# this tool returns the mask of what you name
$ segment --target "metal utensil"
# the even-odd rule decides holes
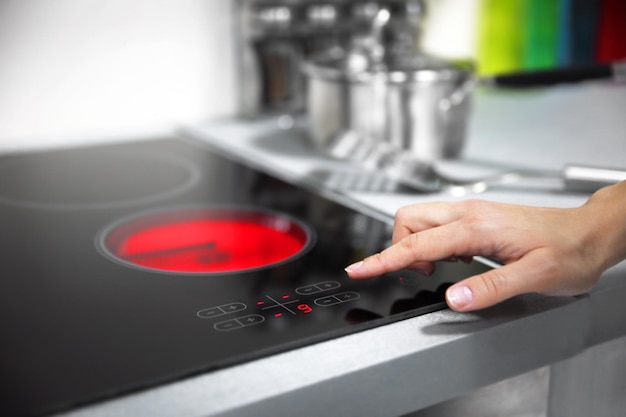
[[[498,186],[503,186],[519,188],[537,188],[545,190],[555,190],[554,181],[558,181],[561,191],[592,193],[603,187],[626,180],[626,169],[619,169],[571,164],[567,164],[560,170],[544,170],[524,169],[507,171],[477,179],[463,180],[450,177],[438,171],[435,165],[418,161],[405,160],[399,162],[392,163],[383,168],[386,174],[394,180],[404,185],[421,192],[438,192],[445,191],[456,196],[484,192],[490,188]]]
[[[544,169],[519,169],[507,170],[479,178],[465,179],[456,178],[441,172],[436,162],[418,159],[411,153],[387,143],[365,140],[357,135],[346,135],[331,143],[327,150],[331,156],[353,162],[361,168],[361,172],[335,173],[333,184],[353,185],[358,184],[356,191],[372,191],[377,192],[385,190],[392,192],[399,191],[399,186],[423,193],[430,193],[443,191],[456,195],[480,193],[494,187],[516,189],[591,193],[603,187],[626,180],[626,168],[612,168],[569,163],[560,170]]]

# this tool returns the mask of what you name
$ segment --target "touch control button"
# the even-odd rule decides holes
[[[338,282],[334,281],[325,281],[316,284],[300,287],[295,290],[297,294],[304,295],[309,295],[338,288],[342,285]]]
[[[338,294],[334,296],[343,302],[351,301],[359,298],[360,296],[358,293],[354,292],[347,292],[339,294]]]
[[[211,318],[223,315],[225,313],[217,307],[211,307],[213,308],[204,309],[197,312],[197,315],[202,318]]]
[[[327,282],[322,282],[315,285],[324,291],[332,289],[338,288],[341,286],[338,282],[334,281],[325,281]]]
[[[225,321],[219,322],[214,325],[214,329],[220,331],[228,331],[237,329],[243,327],[241,323],[234,319],[233,319]]]
[[[316,299],[314,302],[316,305],[324,307],[333,305],[354,300],[358,299],[361,296],[355,292],[345,292],[338,294],[329,296]]]
[[[214,329],[220,331],[229,331],[238,329],[260,323],[264,322],[265,318],[260,315],[253,314],[251,315],[219,322],[214,325]]]
[[[295,292],[301,295],[308,295],[317,293],[322,291],[316,286],[314,285],[310,285],[306,286],[300,287],[295,290]]]
[[[224,305],[218,307],[222,310],[227,314],[235,312],[242,311],[246,309],[246,305],[242,303],[236,302],[235,302]]]
[[[248,307],[244,304],[239,302],[234,302],[222,305],[201,310],[197,312],[197,315],[202,318],[211,318],[218,317],[223,315],[241,311],[245,310]]]
[[[337,304],[341,302],[340,300],[333,296],[329,296],[321,298],[320,298],[313,300],[316,305],[324,307],[333,305]]]
[[[266,319],[263,316],[259,315],[249,315],[236,319],[236,320],[244,326],[248,326],[261,323]]]

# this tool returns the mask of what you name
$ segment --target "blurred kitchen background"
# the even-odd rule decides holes
[[[294,71],[293,60],[334,42],[340,43],[377,9],[375,1],[309,0],[0,0],[0,151],[75,143],[109,141],[166,132],[182,124],[244,113],[299,110],[302,105],[296,73],[287,84],[279,85],[265,78],[263,88],[251,86],[255,76],[245,73],[247,61],[257,59],[268,71],[260,77],[284,77]],[[618,0],[429,0],[421,41],[424,50],[443,57],[474,61],[480,75],[523,70],[616,61],[626,58],[626,2]],[[300,42],[305,31],[309,43]]]

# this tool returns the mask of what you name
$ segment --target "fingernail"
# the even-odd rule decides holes
[[[344,269],[347,272],[351,272],[355,271],[363,266],[364,262],[363,261],[359,261],[350,265]]]
[[[450,288],[447,292],[447,299],[450,306],[456,309],[460,309],[469,305],[473,300],[473,294],[470,288],[466,286],[456,286]]]

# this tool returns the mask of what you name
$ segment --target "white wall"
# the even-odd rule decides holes
[[[128,136],[169,130],[180,124],[234,113],[235,105],[233,56],[231,49],[231,0],[0,0],[0,150],[28,148],[87,141],[117,140]]]
[[[178,125],[235,113],[236,105],[234,59],[232,49],[232,0],[0,0],[0,151],[122,139],[132,136],[167,131]],[[444,56],[471,57],[474,53],[474,30],[477,0],[428,0],[430,8],[428,30],[424,44],[427,49]]]
[[[427,26],[422,45],[425,50],[443,57],[471,59],[476,58],[476,35],[480,0],[427,0]]]

